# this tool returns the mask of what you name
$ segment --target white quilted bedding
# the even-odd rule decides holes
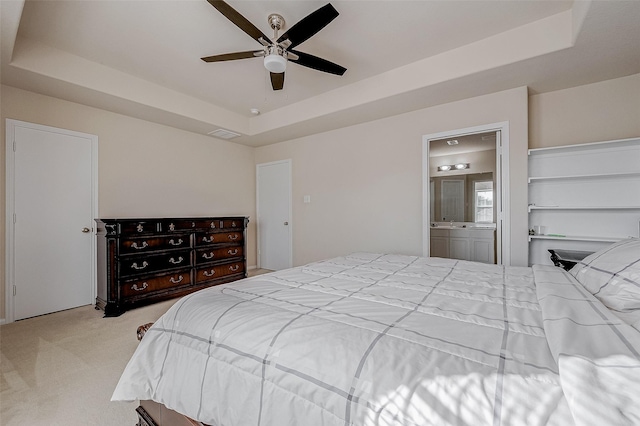
[[[113,394],[112,400],[152,399],[194,419],[216,426],[451,425],[606,425],[640,424],[640,333],[615,317],[571,276],[555,266],[507,267],[446,259],[364,253],[358,253],[206,289],[182,298],[149,330],[127,366]]]

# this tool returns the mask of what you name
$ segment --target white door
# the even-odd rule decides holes
[[[257,165],[257,203],[258,263],[260,268],[272,270],[279,270],[288,268],[292,266],[291,201],[291,160],[274,162]]]
[[[94,196],[93,153],[98,137],[48,127],[13,121],[7,124],[7,136],[13,138],[13,178],[9,180],[13,184],[7,193],[13,193],[13,212],[7,212],[13,216],[13,234],[8,249],[12,253],[13,319],[17,320],[93,303],[95,294],[94,267],[95,240],[93,236],[93,214]]]
[[[442,221],[446,221],[463,222],[465,205],[464,200],[464,180],[448,180],[444,179],[441,183],[441,197]]]

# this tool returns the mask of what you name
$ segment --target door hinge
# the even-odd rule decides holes
[[[13,296],[16,296],[17,290],[17,288],[14,284],[13,286]]]
[[[17,220],[17,217],[15,213],[13,215],[13,223],[15,224]]]
[[[14,139],[13,144],[13,151],[16,152],[16,142]]]

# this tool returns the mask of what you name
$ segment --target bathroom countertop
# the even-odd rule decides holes
[[[469,226],[469,225],[465,226],[461,225],[439,225],[437,226],[431,226],[431,229],[484,229],[491,229],[495,230],[496,228],[493,226],[473,225]]]

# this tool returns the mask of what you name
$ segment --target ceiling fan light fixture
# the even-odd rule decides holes
[[[264,57],[264,65],[267,70],[273,73],[283,73],[286,69],[287,60],[282,56],[276,53],[272,53]]]

